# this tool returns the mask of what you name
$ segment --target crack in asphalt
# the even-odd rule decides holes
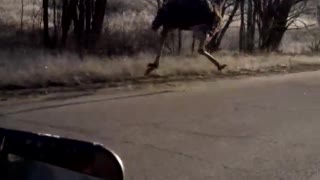
[[[314,180],[313,178],[314,176],[319,174],[319,161],[316,161],[309,167],[294,169],[286,169],[284,170],[285,167],[275,168],[270,168],[258,170],[254,170],[240,167],[234,167],[226,165],[223,165],[223,168],[228,171],[233,172],[239,172],[254,175],[258,177],[262,175],[268,175],[280,177],[280,179],[293,179],[289,177],[300,177],[300,179],[310,180]],[[281,173],[283,172],[287,172],[285,174]]]
[[[252,138],[252,136],[244,135],[222,135],[206,133],[193,131],[188,130],[184,130],[173,128],[165,128],[161,127],[158,129],[168,130],[170,131],[177,132],[189,135],[204,137],[218,139],[224,138],[237,139],[245,139]]]
[[[151,144],[140,144],[142,145],[146,147],[147,147],[158,150],[159,151],[165,152],[181,156],[185,158],[186,158],[190,159],[195,160],[209,164],[213,164],[211,162],[206,160],[202,158],[201,158],[188,154],[178,151],[171,150],[166,148],[159,147]]]
[[[237,102],[234,102],[235,109],[237,110],[241,108],[243,109],[247,108],[248,109],[252,109],[250,108],[261,110],[272,110],[290,112],[296,112],[297,110],[312,111],[319,111],[320,109],[319,107],[294,107],[292,108],[288,107],[271,105],[263,104],[251,104],[249,103],[245,104]]]
[[[143,126],[147,128],[149,128],[161,130],[168,132],[176,132],[182,134],[190,135],[194,136],[198,136],[207,138],[216,139],[242,139],[255,138],[251,135],[233,135],[215,134],[201,132],[185,129],[173,128],[162,126],[161,123],[154,123],[152,124],[147,125],[145,124],[131,124],[128,126],[135,127],[135,126],[138,127]]]
[[[107,98],[101,99],[93,100],[78,102],[72,102],[68,103],[51,105],[39,107],[25,109],[16,111],[1,113],[0,116],[11,115],[12,115],[29,112],[37,111],[41,110],[50,109],[56,108],[69,106],[86,104],[103,102],[106,101],[120,100],[132,98],[136,98],[150,96],[169,93],[178,92],[175,90],[166,90],[164,91],[155,92],[149,93],[141,94],[124,96]]]

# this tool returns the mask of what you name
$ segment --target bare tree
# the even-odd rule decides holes
[[[181,53],[182,43],[182,31],[180,30],[178,30],[178,46],[177,53],[180,54]]]
[[[22,32],[23,28],[23,24],[24,10],[24,0],[21,0],[21,10],[20,23],[20,29]]]
[[[84,29],[85,21],[85,4],[84,0],[79,0],[78,10],[79,14],[78,19],[78,30],[80,34],[81,37],[83,30],[84,32],[85,27]]]
[[[239,40],[239,50],[242,51],[245,49],[246,43],[246,35],[245,37],[246,33],[245,22],[245,16],[244,18],[245,14],[244,10],[245,4],[245,0],[240,0],[240,13],[241,19],[240,23]]]
[[[320,4],[318,4],[317,7],[317,20],[319,27],[320,25]]]
[[[92,0],[86,0],[85,3],[85,9],[86,21],[85,25],[86,23],[86,33],[89,34],[91,30],[91,24],[92,12],[92,8],[91,4]]]
[[[62,33],[61,42],[63,46],[66,44],[66,41],[68,37],[68,32],[70,27],[71,21],[70,15],[68,11],[69,1],[67,0],[63,0],[62,11],[62,21],[61,19]]]
[[[78,46],[80,49],[84,44],[89,49],[89,44],[94,43],[98,40],[99,36],[103,30],[103,24],[106,10],[107,0],[63,0],[62,17],[62,36],[61,41],[64,46],[67,40],[70,27],[73,22],[73,30],[77,38]],[[82,35],[85,33],[85,36]]]
[[[43,0],[43,35],[44,45],[47,47],[49,47],[50,42],[49,37],[49,22],[48,11],[49,3],[48,5],[48,0]]]
[[[32,7],[33,5],[32,12],[32,30],[36,29],[35,28],[35,22],[37,15],[35,11],[36,0],[32,0]]]
[[[253,52],[254,48],[255,35],[256,13],[255,9],[253,5],[253,0],[239,0],[240,2],[240,21],[239,40],[239,50],[242,51],[249,52]]]
[[[239,8],[240,0],[229,0],[225,2],[225,3],[222,7],[222,14],[223,16],[227,14],[228,14],[228,17],[226,21],[219,32],[216,34],[214,38],[213,37],[211,41],[208,46],[208,47],[211,51],[216,50],[218,49],[221,43],[223,38],[234,18]]]
[[[85,23],[86,27],[85,28],[85,44],[86,48],[89,48],[89,44],[91,28],[92,11],[92,4],[93,0],[85,0],[85,13],[86,17],[84,18],[86,18]]]
[[[253,6],[253,0],[248,0],[247,3],[247,26],[246,43],[246,51],[251,52],[253,52],[254,48],[255,26],[256,28],[255,24],[256,16],[256,12]]]
[[[93,19],[92,24],[92,30],[95,35],[99,35],[102,31],[103,24],[105,13],[107,2],[107,0],[96,0],[95,3],[95,7]]]
[[[280,44],[284,34],[290,25],[292,25],[299,16],[304,12],[306,5],[307,0],[254,0],[254,7],[256,11],[257,15],[257,21],[259,32],[259,47],[261,50],[272,51],[277,50]]]
[[[56,47],[57,39],[58,35],[58,31],[57,18],[57,7],[56,0],[52,0],[53,10],[53,23],[54,29],[52,42],[52,46],[55,47]]]

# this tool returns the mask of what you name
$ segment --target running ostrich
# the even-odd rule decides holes
[[[159,67],[159,62],[161,57],[165,42],[169,32],[176,29],[193,31],[196,38],[200,40],[198,52],[208,58],[217,68],[220,71],[226,67],[226,64],[221,64],[211,55],[205,50],[206,45],[210,42],[211,38],[218,32],[221,25],[222,18],[221,13],[221,7],[214,3],[209,0],[167,0],[163,5],[158,11],[152,23],[152,30],[157,31],[162,25],[162,29],[160,41],[160,47],[154,62],[148,64],[145,74],[146,75],[150,74],[151,72]]]

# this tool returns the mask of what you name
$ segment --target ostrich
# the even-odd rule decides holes
[[[217,68],[220,71],[226,67],[226,64],[221,64],[211,55],[204,49],[209,41],[210,42],[211,38],[218,32],[221,25],[222,18],[221,13],[221,7],[214,3],[210,2],[210,0],[167,0],[163,5],[158,11],[152,23],[152,30],[157,31],[162,25],[162,29],[160,41],[160,47],[154,62],[148,64],[147,69],[144,75],[148,75],[151,72],[159,67],[159,62],[161,57],[165,42],[167,36],[169,32],[176,29],[193,31],[196,38],[200,40],[198,52],[208,58]]]

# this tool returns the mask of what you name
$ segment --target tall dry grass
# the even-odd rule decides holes
[[[0,62],[0,88],[19,88],[44,87],[53,85],[68,86],[91,83],[100,82],[110,83],[117,82],[124,82],[130,80],[142,78],[147,64],[154,59],[154,55],[142,53],[131,57],[121,56],[112,58],[106,57],[87,56],[82,60],[73,54],[52,54],[47,52],[34,50],[33,52],[27,52],[21,51],[17,53],[0,52],[2,59]],[[319,57],[303,55],[296,56],[288,55],[259,55],[253,56],[243,55],[236,53],[224,52],[220,52],[215,55],[222,62],[228,64],[228,67],[224,73],[240,73],[243,71],[267,71],[271,68],[276,67],[283,67],[288,69],[302,63],[307,64],[320,64]],[[160,68],[156,73],[161,76],[165,77],[172,76],[187,76],[191,75],[204,76],[215,76],[217,73],[215,66],[202,56],[181,56],[177,57],[171,56],[166,56],[161,60]]]
[[[50,85],[70,85],[99,82],[118,82],[142,77],[147,64],[154,60],[154,53],[158,46],[158,35],[150,30],[150,24],[156,11],[155,4],[149,3],[154,1],[138,0],[110,0],[106,14],[104,32],[97,44],[95,54],[87,55],[81,60],[72,49],[74,42],[71,35],[68,42],[70,48],[62,53],[48,51],[41,49],[41,27],[35,14],[41,9],[41,0],[27,0],[24,12],[23,31],[19,31],[20,19],[20,0],[0,0],[0,88],[17,88],[44,87]],[[235,22],[226,34],[221,46],[224,51],[216,54],[217,58],[228,65],[227,73],[240,72],[244,69],[258,70],[263,71],[276,66],[290,67],[300,63],[319,63],[319,57],[302,55],[277,55],[273,54],[243,55],[236,53],[238,46],[238,26]],[[170,51],[166,49],[165,56],[161,61],[161,65],[157,73],[163,76],[180,76],[195,75],[208,76],[215,75],[215,68],[208,60],[201,56],[190,56],[191,40],[191,33],[183,32],[182,56],[170,56]],[[307,30],[289,31],[283,39],[281,50],[286,53],[296,54],[310,52],[308,45],[314,40]],[[171,39],[168,44],[172,46],[176,42]]]

